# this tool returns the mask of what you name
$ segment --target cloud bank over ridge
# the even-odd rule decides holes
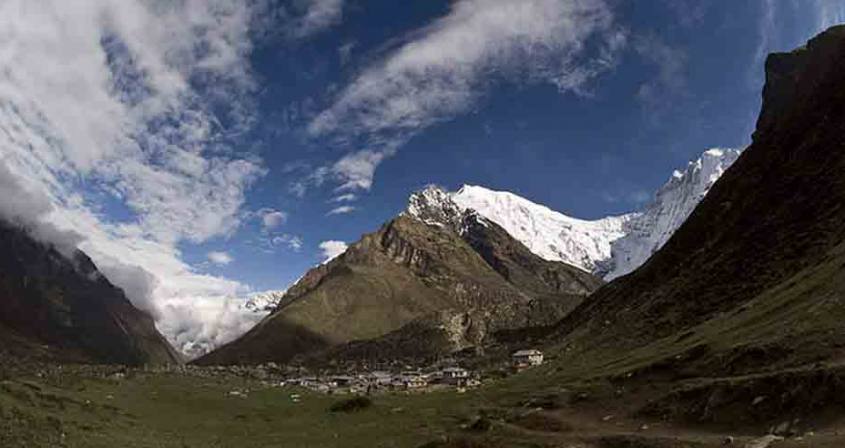
[[[11,0],[0,4],[0,135],[0,168],[3,174],[0,214],[34,228],[36,233],[57,244],[80,245],[115,284],[124,288],[134,304],[156,317],[158,327],[177,347],[193,355],[236,336],[253,323],[238,315],[227,299],[249,289],[236,281],[204,274],[184,262],[178,246],[181,242],[198,243],[232,234],[239,226],[245,191],[266,172],[261,160],[251,154],[239,152],[230,144],[231,136],[248,128],[253,118],[250,96],[255,87],[250,65],[252,12],[248,3],[222,0],[177,2],[96,0],[85,2]],[[109,219],[117,210],[123,219]]]

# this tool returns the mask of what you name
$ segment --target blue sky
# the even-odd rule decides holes
[[[282,35],[261,42],[251,59],[260,83],[260,122],[246,143],[255,146],[270,171],[247,196],[251,208],[268,207],[284,211],[289,217],[277,232],[297,237],[303,245],[298,250],[280,244],[271,254],[255,250],[258,225],[246,225],[233,236],[186,249],[186,253],[199,262],[208,250],[227,251],[236,260],[227,266],[208,267],[216,273],[236,277],[260,289],[281,288],[323,257],[317,245],[326,240],[354,241],[401,211],[410,192],[432,182],[453,189],[465,183],[511,191],[576,217],[591,218],[626,212],[639,206],[678,168],[711,146],[740,147],[747,145],[759,106],[764,53],[797,47],[814,33],[823,19],[811,8],[782,5],[774,13],[767,2],[664,1],[611,3],[613,23],[609,28],[625,34],[625,45],[614,57],[613,66],[582,85],[583,92],[561,91],[553,83],[524,74],[489,73],[472,104],[459,113],[444,113],[434,124],[423,126],[378,167],[371,188],[337,192],[338,180],[310,186],[301,198],[291,192],[292,185],[351,151],[368,149],[365,135],[360,145],[342,146],[308,134],[307,129],[316,114],[331,107],[337,93],[368,69],[386,59],[437,20],[451,13],[449,2],[350,1],[344,7],[342,21],[312,37],[294,42]],[[357,209],[350,213],[326,216],[331,209],[344,204],[330,201],[342,193],[354,193],[359,199],[347,204]]]
[[[845,21],[845,4],[840,0],[436,0],[414,1],[376,0],[89,0],[85,2],[8,0],[0,3],[0,212],[0,216],[32,227],[36,235],[61,247],[83,249],[111,281],[125,290],[132,303],[154,315],[158,327],[173,344],[190,355],[200,354],[243,333],[261,317],[242,309],[242,298],[252,292],[283,288],[340,246],[374,230],[403,209],[410,193],[432,182],[454,190],[466,183],[510,191],[578,218],[594,218],[636,210],[673,172],[710,147],[746,146],[759,110],[765,54],[795,48],[829,25]]]

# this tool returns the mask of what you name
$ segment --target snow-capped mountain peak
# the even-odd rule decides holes
[[[454,227],[458,224],[463,213],[463,209],[458,206],[453,200],[453,195],[440,187],[434,185],[430,185],[421,190],[411,195],[406,213],[411,216],[420,220],[430,225],[443,226],[450,226]]]
[[[582,220],[568,216],[509,192],[496,191],[479,186],[465,185],[456,192],[451,193],[433,185],[412,195],[406,213],[431,225],[454,226],[467,211],[475,211],[482,217],[499,225],[533,252],[544,259],[564,262],[609,280],[629,273],[641,265],[671,237],[721,176],[740,156],[741,150],[716,148],[704,152],[700,158],[690,162],[683,171],[675,170],[667,183],[660,188],[651,202],[641,210],[621,216],[612,216],[596,220]]]
[[[628,216],[610,217],[594,221],[576,219],[550,209],[509,192],[494,191],[480,186],[466,185],[452,195],[452,200],[464,210],[471,209],[502,227],[536,254],[547,260],[562,261],[588,271],[593,271],[596,267],[596,261],[610,258],[610,242],[623,236],[622,227]]]
[[[699,159],[689,162],[684,171],[675,171],[669,181],[660,188],[652,201],[642,210],[634,214],[625,226],[625,236],[613,242],[611,258],[600,265],[598,273],[608,280],[630,273],[646,261],[655,252],[661,248],[684,222],[716,182],[741,154],[741,150],[716,148],[705,151]]]

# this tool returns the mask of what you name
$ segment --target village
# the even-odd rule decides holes
[[[462,367],[453,362],[447,361],[436,366],[396,371],[377,370],[365,372],[329,375],[306,375],[289,377],[279,382],[278,386],[296,386],[305,388],[315,392],[330,394],[364,394],[369,395],[388,392],[414,392],[421,393],[439,390],[454,390],[461,394],[468,389],[480,386],[485,379],[482,374]],[[516,372],[540,365],[544,362],[544,354],[536,348],[514,352],[511,357],[511,369]]]
[[[149,365],[139,368],[123,366],[81,365],[74,366],[42,365],[37,374],[39,378],[60,377],[69,372],[116,381],[120,381],[141,375],[162,374],[221,380],[236,385],[243,379],[260,382],[264,387],[277,388],[301,388],[318,393],[332,395],[373,395],[389,393],[425,393],[451,390],[461,394],[495,378],[479,371],[474,371],[460,366],[456,360],[448,358],[427,367],[414,367],[395,363],[392,369],[367,369],[362,368],[322,370],[318,372],[300,366],[269,363],[253,366],[235,365],[227,366],[163,365]],[[534,349],[513,352],[507,370],[511,375],[542,364],[545,357],[541,351]],[[235,387],[227,394],[234,398],[247,398],[251,389]],[[298,402],[300,395],[293,393],[291,399]]]

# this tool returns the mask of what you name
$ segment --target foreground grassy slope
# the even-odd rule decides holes
[[[388,396],[378,399],[373,407],[359,413],[334,413],[327,410],[340,399],[293,389],[266,388],[257,383],[230,377],[202,379],[166,374],[123,379],[98,379],[66,375],[60,383],[50,383],[36,378],[3,381],[0,386],[0,446],[7,447],[163,447],[396,447],[415,446],[443,434],[461,414],[462,401],[451,395],[437,394],[415,397],[411,401],[402,396]],[[230,395],[231,391],[245,391],[246,397]],[[289,395],[301,394],[300,402],[294,402]]]
[[[0,446],[12,448],[33,447],[161,447],[252,447],[309,448],[356,447],[497,448],[513,447],[642,448],[713,448],[722,446],[726,436],[734,437],[736,447],[760,437],[767,429],[752,425],[734,427],[667,421],[657,415],[630,412],[634,407],[647,407],[656,392],[666,392],[668,385],[660,382],[629,380],[624,384],[612,381],[576,381],[552,386],[548,379],[549,370],[542,368],[463,395],[450,392],[409,395],[401,394],[373,396],[373,406],[354,412],[331,412],[333,406],[349,398],[312,394],[298,389],[268,387],[256,381],[225,375],[220,376],[135,373],[122,378],[77,373],[68,368],[59,376],[6,378],[0,382]],[[842,446],[845,421],[828,419],[815,426],[811,435],[778,443],[777,448],[810,447],[832,448]],[[301,396],[294,402],[293,393]]]

